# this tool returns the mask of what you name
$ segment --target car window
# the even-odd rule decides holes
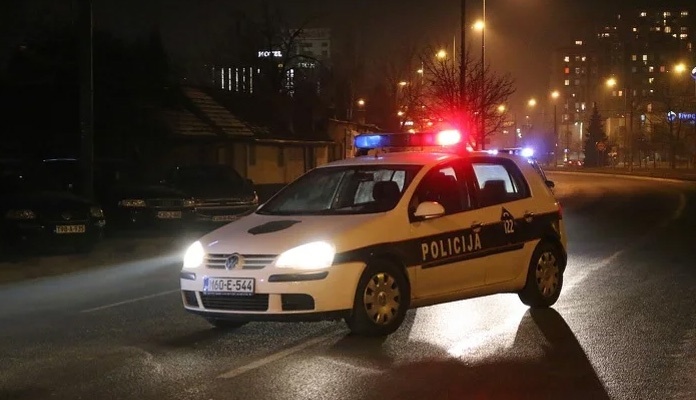
[[[309,172],[287,186],[260,208],[257,213],[275,215],[322,215],[359,214],[383,212],[393,209],[401,198],[403,193],[421,167],[408,165],[406,166],[361,166],[318,168]]]
[[[446,214],[456,213],[471,208],[471,202],[462,173],[451,164],[436,167],[429,171],[419,184],[409,204],[409,210],[412,214],[421,202],[428,201],[435,201],[442,205],[445,209]]]
[[[518,168],[511,162],[505,162],[508,160],[492,160],[490,161],[478,161],[471,164],[475,175],[478,188],[479,202],[481,206],[487,206],[499,204],[524,198],[529,197],[529,192],[526,182]]]

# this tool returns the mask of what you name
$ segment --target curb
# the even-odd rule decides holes
[[[581,175],[599,177],[607,177],[622,178],[644,180],[649,180],[661,182],[680,183],[696,183],[696,177],[659,177],[647,175],[641,175],[625,173],[600,172],[594,171],[590,172],[578,171],[566,171],[554,170],[544,170],[544,172],[548,174],[573,175]]]

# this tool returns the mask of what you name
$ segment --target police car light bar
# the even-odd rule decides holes
[[[357,149],[369,149],[395,147],[415,147],[438,146],[452,146],[462,143],[462,134],[457,130],[444,130],[437,132],[401,133],[369,134],[362,134],[355,137],[354,144]]]

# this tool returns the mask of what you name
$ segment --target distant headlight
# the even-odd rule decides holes
[[[275,264],[276,267],[283,268],[307,269],[307,270],[328,268],[332,265],[335,254],[335,248],[332,244],[322,241],[318,241],[305,244],[288,250],[281,254]]]
[[[142,208],[146,207],[146,203],[145,200],[141,199],[124,199],[118,202],[119,206],[123,207],[138,208]]]
[[[10,210],[6,213],[5,218],[13,220],[29,220],[36,219],[36,215],[33,210],[27,209],[20,209],[16,210]]]
[[[183,202],[183,207],[195,207],[197,204],[196,200],[192,199],[185,199]]]
[[[205,257],[205,252],[202,245],[198,240],[188,247],[185,253],[183,261],[183,268],[196,268],[202,265],[204,261]]]
[[[104,218],[104,214],[102,209],[100,207],[94,206],[90,208],[90,215],[94,218]]]

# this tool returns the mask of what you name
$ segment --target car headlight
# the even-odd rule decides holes
[[[313,269],[321,269],[331,267],[335,254],[335,248],[332,244],[322,241],[317,241],[298,246],[282,253],[276,261],[275,266],[280,268]]]
[[[122,207],[137,208],[142,208],[146,207],[146,203],[145,200],[141,199],[124,199],[120,201],[119,200],[118,205]]]
[[[104,218],[104,214],[102,209],[100,207],[94,206],[90,208],[90,213],[91,217],[96,218]]]
[[[184,199],[183,203],[183,207],[194,207],[197,205],[197,201],[193,199]]]
[[[202,265],[204,261],[205,257],[205,251],[202,245],[198,240],[188,247],[185,253],[183,261],[183,268],[196,268]]]
[[[27,209],[19,209],[15,210],[10,210],[6,213],[5,218],[13,220],[29,220],[36,219],[36,215],[33,210]]]

